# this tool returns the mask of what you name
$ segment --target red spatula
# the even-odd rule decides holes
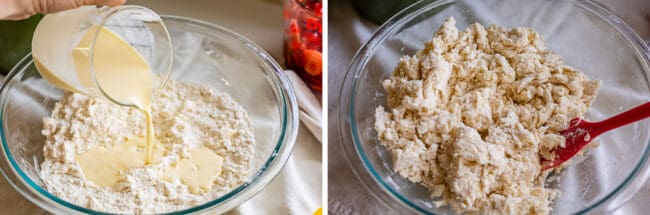
[[[650,102],[646,103],[610,118],[599,122],[589,122],[580,118],[576,118],[570,121],[569,127],[560,134],[566,138],[565,147],[558,147],[551,150],[551,152],[556,155],[554,160],[547,160],[541,157],[542,171],[559,166],[577,154],[585,146],[598,136],[606,132],[631,123],[650,117]]]

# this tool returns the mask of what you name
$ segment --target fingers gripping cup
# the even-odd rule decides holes
[[[171,72],[173,55],[171,40],[167,30],[160,16],[149,9],[137,6],[103,7],[85,6],[77,9],[51,14],[44,17],[36,28],[32,44],[32,53],[36,67],[41,75],[52,84],[62,89],[95,97],[102,97],[121,105],[138,107],[140,109],[146,109],[164,85]]]

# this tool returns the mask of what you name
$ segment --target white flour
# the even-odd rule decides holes
[[[125,179],[112,187],[102,188],[85,179],[81,169],[75,160],[75,156],[102,145],[108,148],[126,138],[135,137],[144,138],[145,116],[135,108],[122,107],[101,99],[90,98],[79,94],[68,93],[56,104],[51,117],[43,119],[44,127],[42,134],[46,136],[44,151],[45,160],[41,165],[40,174],[44,182],[44,187],[54,195],[80,206],[100,211],[125,214],[140,213],[157,213],[174,211],[189,208],[223,195],[246,181],[250,162],[254,153],[254,141],[252,125],[245,110],[228,95],[218,94],[206,87],[170,81],[155,102],[152,108],[156,139],[166,148],[167,153],[160,163],[130,170],[126,174]],[[207,146],[224,159],[221,175],[215,180],[211,191],[201,195],[191,194],[187,186],[177,180],[169,182],[159,178],[160,173],[174,162],[189,155],[189,150],[200,146]]]
[[[590,106],[596,95],[600,82],[588,78],[582,73],[564,65],[560,57],[548,50],[541,36],[531,28],[518,28],[508,29],[494,25],[485,28],[477,23],[462,31],[456,29],[454,20],[450,18],[440,28],[431,41],[426,43],[425,49],[412,56],[404,56],[391,77],[382,83],[388,94],[388,112],[382,106],[376,109],[376,127],[381,143],[391,152],[394,171],[413,182],[419,183],[428,188],[434,198],[439,197],[438,206],[449,205],[458,213],[503,214],[549,214],[551,202],[557,194],[555,190],[544,187],[541,175],[540,155],[552,160],[549,150],[564,143],[564,138],[558,133],[568,126],[569,120],[583,115]]]

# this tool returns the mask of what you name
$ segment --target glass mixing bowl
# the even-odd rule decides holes
[[[588,76],[602,81],[602,87],[586,118],[593,120],[600,120],[650,100],[650,50],[638,36],[618,18],[592,2],[580,0],[558,1],[537,0],[531,1],[508,0],[504,1],[444,0],[429,4],[423,0],[402,11],[379,28],[365,45],[361,47],[349,66],[340,94],[339,124],[343,147],[350,165],[360,180],[373,195],[397,211],[411,211],[428,214],[454,214],[449,207],[436,208],[428,191],[422,186],[408,181],[392,171],[390,154],[379,144],[374,126],[374,109],[380,105],[386,107],[386,96],[380,82],[389,77],[402,55],[411,55],[424,48],[424,43],[432,38],[434,33],[447,17],[454,16],[458,29],[465,29],[470,23],[479,22],[485,25],[496,24],[508,27],[524,26],[536,29],[545,39],[550,49],[562,56],[566,64],[582,71]],[[559,182],[547,182],[545,186],[559,189],[561,193],[552,205],[554,214],[570,214],[590,212],[611,212],[627,200],[641,188],[650,168],[648,161],[650,121],[645,120],[610,132],[596,139],[600,146],[579,157],[559,174]]]
[[[282,73],[281,67],[262,49],[241,36],[221,27],[200,21],[181,17],[165,16],[164,20],[171,34],[175,55],[172,80],[202,84],[212,87],[218,91],[228,93],[246,109],[253,123],[256,141],[255,154],[249,170],[249,180],[226,194],[218,198],[194,207],[171,213],[182,214],[205,212],[223,213],[241,204],[266,187],[280,171],[292,152],[298,129],[297,105],[293,90]],[[54,105],[63,94],[62,90],[55,88],[39,76],[30,55],[25,58],[10,72],[0,90],[0,119],[2,123],[0,129],[2,156],[0,163],[2,173],[9,183],[25,197],[37,205],[55,214],[100,214],[105,212],[91,210],[65,201],[53,195],[41,187],[42,182],[38,173],[43,157],[43,146],[45,138],[40,134],[42,127],[42,118],[50,115]]]

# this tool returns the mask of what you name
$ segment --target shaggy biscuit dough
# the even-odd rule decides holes
[[[435,205],[450,205],[457,213],[506,214],[548,214],[551,209],[550,204],[557,194],[556,190],[545,188],[540,173],[540,155],[552,159],[548,150],[564,143],[564,138],[558,134],[573,118],[582,116],[590,106],[601,83],[597,80],[590,80],[582,73],[564,65],[560,57],[548,50],[541,36],[531,28],[518,28],[508,29],[494,24],[486,28],[476,22],[460,33],[456,28],[454,19],[449,17],[435,34],[434,38],[425,44],[425,48],[412,56],[403,56],[390,78],[384,80],[383,85],[388,94],[388,112],[381,106],[376,109],[376,128],[381,144],[391,151],[394,171],[413,182],[419,183],[428,188],[433,198],[442,197]]]

